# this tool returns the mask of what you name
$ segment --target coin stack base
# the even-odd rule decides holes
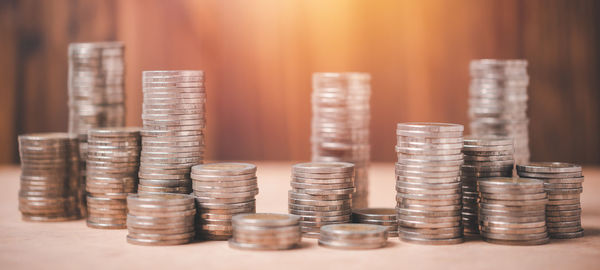
[[[263,250],[280,250],[291,249],[298,246],[301,240],[301,233],[299,225],[299,218],[293,215],[265,213],[259,213],[255,214],[240,214],[236,215],[232,218],[233,228],[233,236],[229,241],[229,247],[240,249]]]
[[[398,237],[398,226],[397,213],[396,209],[392,208],[360,208],[358,209],[352,209],[352,219],[353,223],[369,224],[385,226],[388,230],[388,237]]]
[[[343,249],[372,249],[385,247],[387,245],[388,231],[387,233],[388,228],[384,226],[369,224],[334,224],[332,225],[326,225],[322,227],[318,243],[319,245],[330,248]]]

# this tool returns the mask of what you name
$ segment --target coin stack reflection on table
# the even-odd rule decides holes
[[[205,148],[204,141],[206,94],[204,84],[204,71],[190,70],[188,71],[143,71],[143,80],[142,132],[142,149],[140,163],[138,193],[180,193],[189,194],[191,190],[190,168],[203,162]]]
[[[388,230],[388,237],[398,237],[398,226],[397,213],[396,209],[392,208],[362,208],[358,209],[352,209],[352,219],[353,223],[357,223],[378,225],[385,226]]]
[[[397,138],[396,150],[398,158],[396,166],[396,194],[400,238],[405,241],[415,243],[437,245],[462,243],[464,239],[461,212],[462,199],[461,192],[460,167],[463,163],[463,157],[461,152],[463,143],[463,126],[456,124],[434,123],[399,123],[396,130]]]
[[[584,232],[581,226],[581,211],[580,195],[583,191],[582,184],[584,180],[581,166],[573,164],[557,162],[536,162],[525,165],[517,165],[517,172],[520,177],[540,179],[544,181],[544,188],[548,196],[549,201],[546,207],[546,223],[550,237],[558,239],[578,238],[583,236]]]
[[[322,246],[331,248],[346,249],[367,249],[380,248],[387,245],[388,229],[384,226],[369,224],[334,224],[332,225],[326,225],[322,227],[318,243]]]
[[[299,225],[299,218],[293,215],[264,213],[240,214],[234,216],[232,220],[233,224],[233,236],[229,241],[229,246],[235,248],[241,249],[262,250],[280,250],[291,249],[298,246],[301,240],[301,233]]]
[[[355,167],[355,182],[356,190],[353,196],[353,206],[358,207],[368,207],[368,171],[370,156],[369,131],[370,115],[370,75],[366,73],[313,73],[312,109],[313,113],[311,143],[312,141],[312,160],[318,162],[326,162],[333,161],[354,163]]]

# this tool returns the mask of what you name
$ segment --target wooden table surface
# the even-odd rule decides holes
[[[446,246],[430,246],[405,243],[395,238],[390,239],[388,247],[375,250],[348,251],[329,249],[318,246],[315,239],[304,239],[301,248],[287,251],[247,251],[230,249],[225,241],[201,242],[180,246],[158,247],[137,246],[126,243],[127,230],[103,230],[87,228],[83,220],[57,223],[33,223],[21,221],[17,206],[17,193],[19,186],[19,168],[15,166],[0,167],[0,269],[221,269],[274,269],[278,268],[293,269],[393,269],[408,268],[431,269],[600,269],[600,168],[584,168],[585,180],[582,198],[584,237],[570,240],[552,240],[548,245],[523,247],[488,244],[476,238],[470,239],[463,244]],[[287,192],[289,185],[291,163],[257,162],[260,193],[257,197],[257,212],[287,212]],[[372,164],[370,173],[371,185],[370,206],[395,207],[394,172],[393,163]]]

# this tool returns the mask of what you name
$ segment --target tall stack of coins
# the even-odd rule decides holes
[[[437,245],[444,244],[455,244],[464,242],[461,212],[462,197],[461,192],[460,167],[463,163],[463,157],[461,152],[463,144],[463,126],[457,124],[435,123],[399,123],[396,130],[397,138],[396,150],[398,158],[396,166],[396,194],[400,238],[409,242]]]
[[[478,204],[477,200],[478,196],[477,185],[477,180],[493,177],[512,177],[514,164],[513,153],[513,143],[511,138],[507,137],[491,135],[484,135],[480,136],[469,136],[464,138],[463,155],[464,163],[461,167],[461,173],[463,201],[462,216],[463,225],[466,233],[479,234],[478,211]]]
[[[196,223],[197,229],[197,238],[207,240],[226,240],[230,238],[233,232],[232,221],[232,216],[237,214],[248,213],[255,213],[256,209],[255,197],[258,193],[258,189],[256,173],[257,169],[255,165],[244,163],[213,163],[193,166],[191,170],[191,175],[193,182],[193,187],[198,213]]]
[[[205,110],[206,96],[204,84],[204,71],[144,71],[143,76],[142,139],[142,147],[138,193],[182,193],[189,194],[191,190],[190,168],[194,165],[203,163],[204,149]]]
[[[319,245],[331,248],[346,249],[371,249],[384,247],[387,243],[388,233],[387,228],[384,226],[369,224],[335,224],[333,225],[327,225],[322,227],[320,236],[318,241]]]
[[[312,144],[312,160],[316,162],[349,162],[355,164],[355,182],[356,190],[353,197],[353,206],[358,207],[368,207],[368,168],[370,157],[369,130],[370,116],[370,74],[366,73],[313,73],[313,92],[312,97],[313,111],[311,140]]]
[[[127,197],[127,206],[129,213],[127,216],[127,226],[128,230],[127,241],[132,244],[141,245],[150,245],[154,246],[163,245],[176,245],[188,243],[193,241],[195,233],[194,228],[194,219],[196,212],[193,196],[184,194],[132,194]]]
[[[490,178],[477,181],[479,193],[479,211],[480,233],[484,240],[491,243],[510,245],[535,245],[544,244],[549,241],[545,219],[545,207],[548,200],[544,190],[543,181],[534,179],[514,178]]]
[[[88,193],[87,200],[88,214],[87,223],[88,227],[104,229],[126,229],[127,205],[127,196],[131,193],[136,193],[137,189],[139,160],[141,146],[140,129],[132,127],[118,127],[116,128],[93,128],[88,131],[88,139],[87,178],[86,189]]]
[[[581,212],[580,195],[583,191],[582,184],[584,180],[581,166],[573,164],[557,162],[538,162],[525,165],[517,165],[517,172],[520,177],[532,178],[536,178],[544,181],[544,187],[549,199],[546,209],[546,223],[550,237],[561,239],[582,237],[584,233],[581,223]]]
[[[260,213],[254,214],[239,214],[233,217],[233,236],[229,241],[229,246],[234,248],[258,250],[280,250],[291,249],[297,246],[301,240],[301,233],[299,225],[299,218],[296,216],[284,214]]]
[[[529,146],[527,107],[528,96],[527,91],[529,80],[526,60],[506,60],[483,59],[471,61],[470,65],[471,83],[470,87],[469,114],[471,121],[470,126],[472,135],[493,135],[508,136],[513,138],[515,151],[514,158],[516,162],[522,164],[528,162],[530,157]]]
[[[290,214],[296,215],[300,217],[300,224],[303,236],[313,238],[318,238],[321,226],[330,224],[347,223],[351,222],[352,206],[352,194],[355,190],[354,185],[354,166],[352,163],[340,162],[313,162],[295,164],[292,168],[292,172],[291,189],[289,193],[288,205]]]
[[[352,214],[352,219],[353,223],[357,223],[379,225],[386,227],[388,230],[388,237],[398,237],[398,226],[397,213],[396,209],[392,208],[362,208],[360,209],[353,209]]]
[[[81,218],[81,214],[78,201],[80,188],[78,144],[77,138],[65,133],[41,133],[22,135],[18,136],[20,158],[22,171],[20,179],[19,202],[19,209],[22,214],[22,219],[26,221],[63,221]]]

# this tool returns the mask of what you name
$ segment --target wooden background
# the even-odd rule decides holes
[[[67,130],[67,47],[70,42],[120,40],[126,43],[127,83],[127,124],[141,125],[141,71],[159,69],[204,69],[207,73],[209,122],[208,129],[209,159],[243,159],[304,160],[309,158],[311,72],[318,71],[364,71],[372,73],[372,158],[377,161],[394,161],[395,123],[403,121],[437,121],[467,124],[468,62],[475,58],[524,58],[529,60],[530,88],[531,146],[533,160],[552,160],[600,164],[600,1],[541,0],[371,1],[329,0],[254,0],[203,1],[119,0],[1,0],[0,8],[0,162],[17,162],[16,135],[28,132]]]

